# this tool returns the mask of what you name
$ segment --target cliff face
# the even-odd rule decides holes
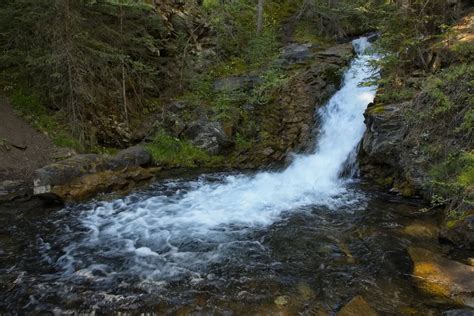
[[[390,102],[382,101],[382,94],[387,93],[382,86],[374,103],[370,105],[365,113],[367,128],[361,148],[361,168],[364,175],[391,189],[406,196],[421,195],[432,202],[434,206],[446,205],[447,225],[454,230],[463,224],[473,237],[474,233],[465,220],[473,214],[474,190],[474,157],[473,126],[474,100],[473,95],[474,65],[472,60],[474,25],[474,15],[471,11],[454,29],[458,31],[449,43],[444,40],[436,43],[430,52],[433,62],[430,71],[415,70],[406,81],[411,82],[415,92],[413,96],[402,102]],[[473,248],[473,238],[453,238],[461,246]]]

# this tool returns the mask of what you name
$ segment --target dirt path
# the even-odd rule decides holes
[[[0,182],[7,180],[31,180],[34,170],[46,164],[52,160],[52,156],[56,152],[56,148],[49,138],[36,130],[15,114],[13,109],[6,98],[0,96]]]

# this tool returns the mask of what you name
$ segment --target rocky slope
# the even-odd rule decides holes
[[[361,167],[364,175],[373,179],[394,191],[406,196],[414,196],[418,194],[432,201],[434,207],[445,205],[447,213],[447,237],[455,242],[458,246],[472,249],[474,245],[474,231],[472,226],[474,193],[474,168],[473,149],[474,151],[472,116],[474,109],[473,89],[474,71],[472,56],[474,45],[474,15],[472,11],[454,28],[454,35],[434,42],[426,54],[425,60],[430,61],[430,69],[415,69],[405,81],[414,92],[411,97],[401,101],[389,102],[384,97],[387,93],[382,86],[375,101],[365,112],[367,128],[361,147]],[[465,233],[457,233],[455,238],[450,231],[460,230]]]

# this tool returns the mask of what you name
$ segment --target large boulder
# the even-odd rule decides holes
[[[464,219],[457,221],[454,225],[442,231],[442,237],[452,242],[459,248],[470,249],[474,249],[474,214],[465,217]]]
[[[371,159],[381,164],[397,165],[399,161],[399,153],[404,134],[402,110],[407,107],[410,103],[400,103],[402,104],[381,105],[369,107],[365,114],[367,129],[362,142],[362,147],[365,153],[371,157]]]
[[[206,119],[201,119],[197,121],[190,124],[185,131],[184,134],[190,141],[193,145],[208,152],[210,154],[218,154],[222,152],[233,144],[229,136],[225,132],[223,127],[220,122],[209,121]]]
[[[291,65],[292,64],[304,62],[311,58],[313,58],[315,54],[313,51],[313,45],[309,43],[301,44],[297,43],[293,43],[281,49],[281,59],[283,64],[287,64]]]
[[[456,303],[474,307],[474,267],[463,264],[459,262],[448,259],[426,249],[413,247],[408,249],[409,254],[413,262],[413,274],[414,280],[420,289],[432,295],[440,296],[451,299]]]
[[[90,197],[100,192],[111,191],[114,187],[123,188],[125,185],[124,181],[132,181],[135,179],[141,182],[145,178],[150,178],[148,173],[142,167],[150,164],[152,160],[151,156],[142,146],[135,146],[124,150],[113,156],[93,154],[88,154],[78,155],[62,161],[48,165],[35,171],[34,176],[34,195],[54,195],[64,200],[78,200]]]

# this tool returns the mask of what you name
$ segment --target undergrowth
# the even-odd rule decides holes
[[[172,137],[161,132],[156,135],[153,141],[149,144],[146,147],[152,156],[154,161],[160,166],[173,167],[213,167],[222,164],[223,160],[221,156],[212,156],[203,150],[194,146],[189,142]]]

